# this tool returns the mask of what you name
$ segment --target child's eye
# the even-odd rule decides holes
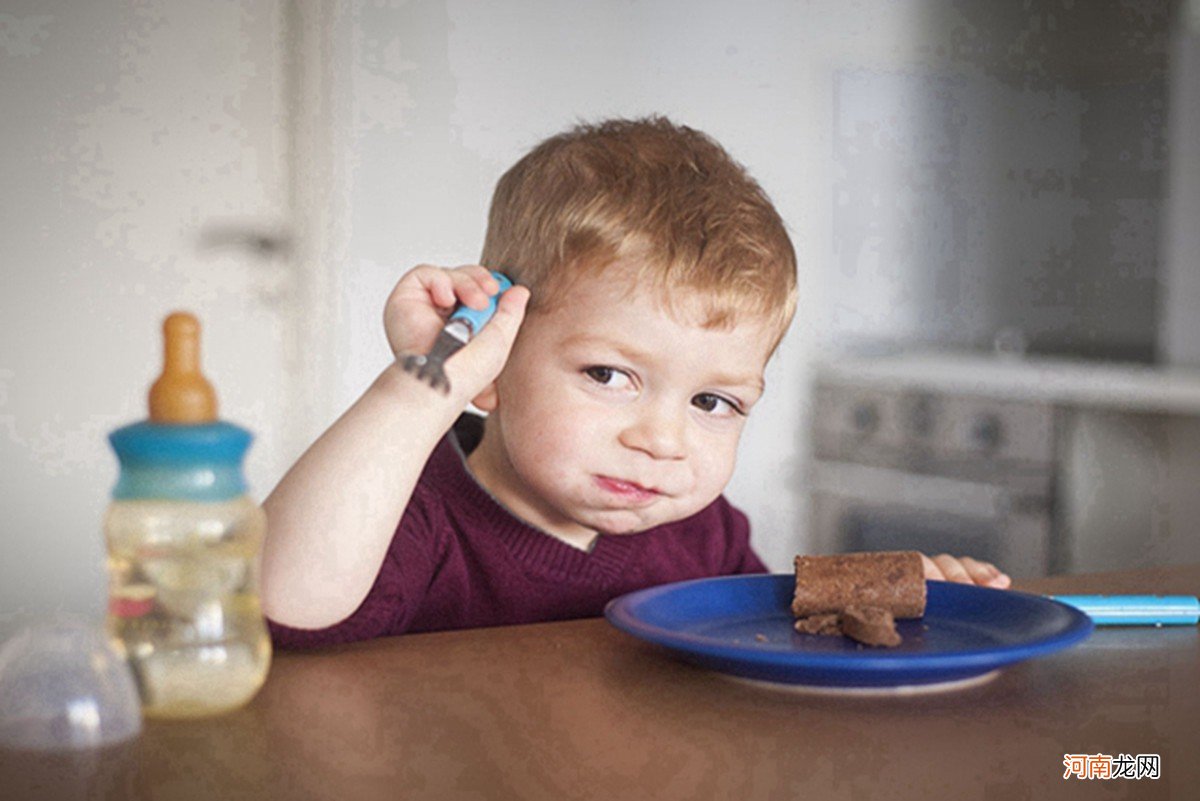
[[[591,379],[597,383],[607,388],[622,388],[631,383],[631,379],[624,371],[611,367],[598,365],[585,368],[583,372]]]
[[[745,412],[734,402],[721,396],[711,393],[702,393],[695,396],[692,400],[693,406],[711,415],[725,417],[733,415],[745,416]]]

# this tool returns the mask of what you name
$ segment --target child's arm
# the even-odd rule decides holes
[[[347,618],[367,595],[377,575],[396,528],[429,455],[466,405],[498,375],[510,350],[523,316],[529,290],[518,286],[502,295],[495,317],[445,365],[451,388],[448,396],[402,371],[395,363],[388,366],[358,400],[308,448],[264,502],[269,530],[263,552],[261,589],[264,612],[270,619],[294,628],[324,628]],[[449,270],[422,265],[406,274],[389,297],[384,316],[389,343],[395,353],[426,353],[456,302],[482,309],[499,286],[486,270],[478,265]]]

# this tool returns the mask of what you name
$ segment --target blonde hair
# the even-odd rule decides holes
[[[493,195],[481,264],[506,272],[532,291],[531,310],[550,307],[576,277],[598,273],[618,259],[630,257],[637,283],[648,281],[671,308],[676,289],[692,290],[701,301],[704,327],[727,327],[749,316],[777,329],[772,351],[788,327],[796,306],[796,259],[785,225],[761,188],[719,144],[703,133],[659,117],[581,125],[541,142],[501,177]]]

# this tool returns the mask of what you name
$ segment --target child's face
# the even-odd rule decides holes
[[[588,543],[595,533],[631,533],[686,517],[705,507],[721,493],[731,475],[746,413],[761,395],[763,370],[775,337],[762,323],[742,322],[729,330],[705,329],[682,313],[672,318],[651,293],[628,293],[619,262],[597,277],[580,279],[554,308],[527,316],[509,359],[496,384],[497,404],[487,423],[484,440],[468,461],[478,480],[509,509],[528,522],[571,542]]]

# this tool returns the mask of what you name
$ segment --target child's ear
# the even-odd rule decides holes
[[[492,381],[478,394],[473,398],[472,403],[474,406],[482,411],[489,413],[495,410],[498,405],[498,394],[495,381]]]

